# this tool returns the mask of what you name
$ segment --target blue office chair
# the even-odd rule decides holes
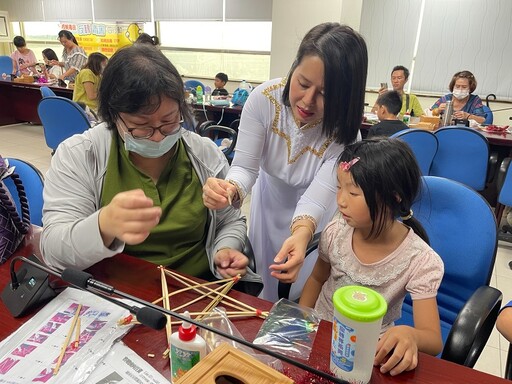
[[[19,176],[23,184],[28,202],[30,215],[30,222],[35,225],[42,226],[43,193],[44,180],[42,174],[35,166],[28,162],[23,160],[8,157],[9,165],[15,167],[15,171]],[[16,188],[11,178],[6,178],[4,182],[14,200],[18,212],[21,212],[21,207]]]
[[[460,182],[478,191],[482,191],[485,187],[487,180],[489,161],[489,145],[487,139],[479,132],[471,128],[456,126],[449,126],[437,130],[434,133],[438,140],[438,150],[434,158],[430,171],[430,175],[443,177]]]
[[[56,96],[56,95],[52,89],[51,89],[47,86],[41,86],[40,89],[41,94],[43,98],[50,96]]]
[[[512,168],[510,165],[512,158],[506,157],[502,162],[499,169],[496,183],[498,194],[497,203],[495,209],[495,214],[498,226],[501,222],[504,211],[507,206],[512,206]],[[499,239],[508,242],[512,242],[512,226],[505,224],[499,232]],[[509,266],[512,270],[512,260],[509,264]]]
[[[396,133],[390,137],[401,139],[408,144],[414,154],[423,175],[429,175],[431,166],[438,149],[438,139],[432,132],[420,129],[408,129]]]
[[[202,89],[204,94],[205,86],[205,85],[199,81],[197,80],[188,80],[184,82],[185,89],[190,89],[194,91],[194,95],[197,87],[197,86],[201,86]]]
[[[4,72],[7,76],[13,73],[13,62],[10,56],[0,56],[0,77]]]
[[[222,141],[226,138],[230,140],[229,146],[222,149],[222,150],[230,165],[234,157],[234,150],[236,145],[237,137],[237,131],[231,128],[219,125],[211,124],[207,124],[210,122],[204,122],[200,127],[199,133],[201,136],[208,137],[214,141],[217,145],[217,146],[221,147]]]
[[[42,98],[38,105],[38,114],[43,125],[44,133],[47,146],[52,149],[52,155],[61,142],[75,134],[82,133],[91,127],[89,120],[84,110],[75,102],[64,97],[54,96],[49,96]]]
[[[444,348],[440,358],[473,368],[493,329],[501,305],[502,297],[501,291],[488,286],[494,266],[497,248],[497,227],[495,217],[488,203],[480,194],[460,183],[442,177],[424,176],[421,194],[412,208],[414,215],[424,227],[429,237],[431,247],[440,255],[444,262],[445,272],[437,297]],[[412,304],[408,295],[402,309],[402,317],[396,324],[413,325]]]
[[[493,113],[489,107],[485,105],[483,105],[483,108],[485,120],[484,120],[483,124],[489,125],[493,123]]]

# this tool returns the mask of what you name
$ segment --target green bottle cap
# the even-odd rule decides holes
[[[345,286],[336,290],[333,296],[333,303],[336,310],[347,318],[362,322],[372,322],[384,316],[387,310],[387,303],[381,294],[369,288],[361,286]]]

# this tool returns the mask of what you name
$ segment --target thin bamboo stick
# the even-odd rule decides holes
[[[79,317],[82,306],[82,304],[78,304],[78,306],[71,323],[70,329],[69,329],[64,342],[61,347],[61,351],[55,367],[53,371],[53,376],[57,375],[60,369],[61,364],[68,346],[77,322]]]

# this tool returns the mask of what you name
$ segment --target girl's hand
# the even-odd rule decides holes
[[[290,237],[285,240],[282,247],[274,259],[274,263],[283,263],[270,265],[271,275],[284,283],[292,283],[296,281],[304,260],[308,243],[311,239],[311,232],[305,228],[299,228]]]
[[[396,326],[391,328],[383,334],[377,344],[377,349],[373,365],[380,366],[380,372],[383,373],[389,372],[393,377],[404,371],[409,371],[415,369],[418,363],[418,343],[415,336],[414,328],[407,326]]]
[[[446,108],[446,103],[441,103],[438,108],[439,113],[444,112]]]
[[[212,178],[208,178],[203,188],[203,200],[204,204],[207,208],[215,210],[222,209],[228,206],[234,197],[237,193],[236,187],[227,181],[222,179]]]

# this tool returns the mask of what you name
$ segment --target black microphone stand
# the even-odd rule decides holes
[[[85,272],[69,268],[62,272],[62,279],[73,284],[81,289],[87,289],[87,287],[94,287],[93,289],[101,291],[109,295],[113,294],[133,301],[144,306],[154,309],[160,312],[174,317],[182,321],[185,321],[198,327],[214,333],[271,356],[283,361],[335,383],[346,384],[350,384],[346,381],[335,377],[327,373],[314,368],[280,353],[269,350],[261,346],[216,329],[200,322],[194,319],[189,318],[183,315],[156,305],[152,303],[116,289],[102,282],[93,279],[91,275]]]

